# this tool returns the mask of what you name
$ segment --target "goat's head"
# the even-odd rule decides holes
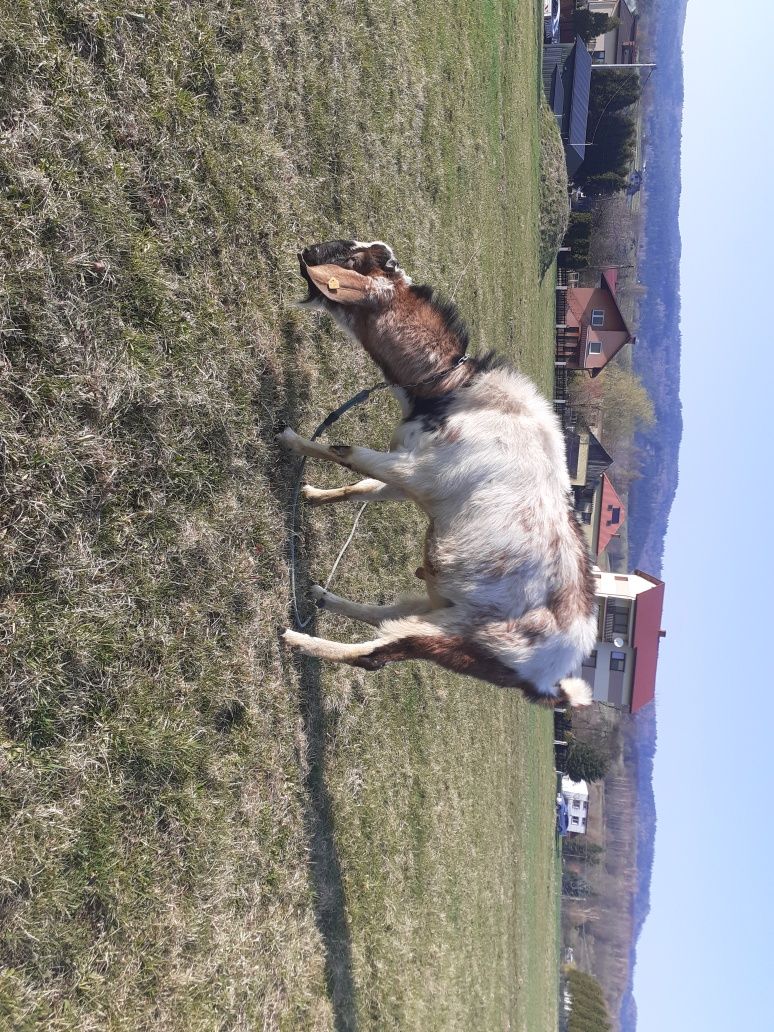
[[[309,246],[298,254],[301,272],[307,283],[309,293],[304,303],[315,303],[333,312],[340,305],[361,305],[376,304],[390,298],[398,284],[408,285],[410,281],[398,264],[391,248],[381,241],[367,243],[351,240],[336,240]]]

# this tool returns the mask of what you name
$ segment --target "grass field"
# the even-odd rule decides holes
[[[21,0],[0,4],[0,465],[3,475],[0,658],[0,1028],[63,1030],[539,1030],[555,1028],[557,975],[551,738],[548,715],[503,692],[414,664],[372,675],[294,660],[280,650],[275,629],[288,621],[287,515],[295,468],[273,443],[273,429],[286,421],[305,433],[352,391],[378,378],[363,357],[332,328],[292,307],[302,292],[293,257],[300,244],[341,235],[388,239],[409,271],[454,295],[471,325],[474,346],[501,348],[547,388],[551,384],[552,278],[538,276],[539,21],[533,0],[283,2]],[[418,560],[423,521],[412,510],[392,505],[367,511],[336,585],[341,594],[370,601],[407,589]],[[341,506],[302,516],[301,587],[326,575],[355,513]],[[337,437],[385,447],[397,410],[383,395],[338,426]],[[362,633],[326,614],[318,625],[333,637]],[[325,487],[342,473],[313,467],[309,478]]]

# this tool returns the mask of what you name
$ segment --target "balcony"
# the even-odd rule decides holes
[[[616,639],[623,639],[623,645],[629,645],[632,619],[632,606],[623,603],[619,600],[607,600],[604,605],[600,605],[598,621],[598,640],[609,643],[614,643]]]

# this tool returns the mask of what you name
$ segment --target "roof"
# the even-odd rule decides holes
[[[611,298],[625,329],[625,336],[608,355],[608,363],[627,343],[635,341],[625,317],[621,311],[617,298],[616,292],[617,286],[617,270],[609,269],[602,270],[602,280],[601,287],[606,288]],[[602,366],[589,370],[591,376],[594,377],[600,373],[606,366]]]
[[[599,529],[596,555],[598,556],[606,547],[626,520],[626,514],[625,509],[610,480],[604,472],[601,477],[601,483],[602,487],[599,511]]]
[[[606,282],[611,293],[615,296],[617,287],[618,273],[618,269],[614,266],[613,268],[602,269],[602,279]]]
[[[565,438],[566,456],[568,471],[573,479],[578,473],[578,465],[580,454],[580,435],[576,433],[566,433]]]
[[[566,138],[568,173],[572,177],[584,160],[587,132],[588,112],[592,70],[592,58],[581,38],[577,36],[571,57],[567,63],[567,67],[572,63],[569,118],[566,124]]]
[[[557,119],[563,142],[568,173],[572,177],[583,162],[585,154],[592,62],[591,56],[580,37],[574,36],[573,41],[544,45],[542,59],[542,75],[545,94]]]
[[[589,430],[589,450],[587,470],[587,483],[593,483],[613,462],[613,458],[609,455],[596,436]]]
[[[654,587],[637,595],[633,639],[632,643],[635,650],[635,663],[631,707],[631,712],[637,712],[654,699],[659,645],[660,641],[664,634],[661,630],[665,585],[662,581],[640,570],[634,570],[635,574],[650,582]]]
[[[588,797],[589,793],[588,786],[585,780],[573,781],[566,773],[562,778],[562,792],[583,797]]]

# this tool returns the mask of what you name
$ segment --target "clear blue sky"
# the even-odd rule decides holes
[[[774,305],[774,111],[771,86],[774,61],[774,4],[767,2],[729,4],[726,0],[689,0],[684,46],[686,89],[683,128],[681,227],[682,360],[681,391],[685,427],[680,459],[680,482],[667,537],[663,576],[667,586],[657,693],[658,742],[655,766],[655,790],[658,821],[650,913],[639,944],[634,990],[639,1012],[638,1032],[770,1032],[774,1027],[774,837],[770,799],[774,765],[774,676],[767,648],[774,645],[774,559],[770,527],[774,526],[774,320],[767,310]]]

